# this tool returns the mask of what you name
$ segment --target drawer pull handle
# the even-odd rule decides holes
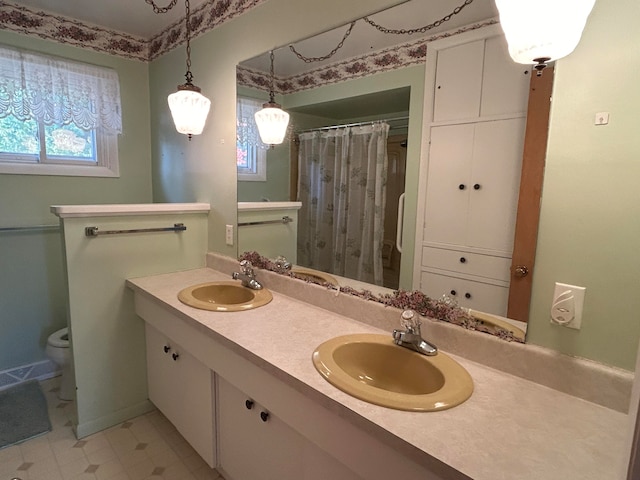
[[[471,298],[471,294],[469,293],[465,293],[465,298],[469,299]]]
[[[167,345],[166,345],[163,347],[164,353],[168,353],[171,349],[171,347]]]
[[[456,296],[457,293],[456,290],[451,290],[450,293],[452,296]]]
[[[269,418],[269,413],[265,411],[262,411],[260,414],[261,419],[263,422],[267,422]]]
[[[473,187],[474,189],[475,190],[479,190],[481,187],[481,185],[476,183],[476,185],[475,183]]]
[[[460,257],[460,263],[464,263],[462,264],[466,263],[466,258],[464,257]]]
[[[250,399],[247,399],[245,402],[245,407],[249,410],[251,410],[252,409],[254,405],[254,401]]]
[[[460,189],[458,190],[465,190],[466,186],[463,184],[459,184],[458,188]]]
[[[173,353],[172,356],[173,360],[176,361],[177,361],[180,355],[177,353]]]

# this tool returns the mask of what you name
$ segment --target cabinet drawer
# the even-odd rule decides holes
[[[421,275],[421,285],[419,289],[429,296],[436,299],[446,295],[456,300],[460,307],[469,308],[506,317],[508,300],[508,288],[500,286],[477,282],[445,275],[428,272],[423,271]]]
[[[422,252],[422,266],[434,268],[500,280],[508,282],[510,279],[510,271],[511,259],[509,258],[473,253],[462,251],[445,249],[425,246]]]

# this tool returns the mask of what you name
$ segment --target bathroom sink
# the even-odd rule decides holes
[[[467,371],[452,358],[441,352],[433,356],[426,356],[395,344],[390,336],[375,334],[353,334],[333,338],[321,344],[314,352],[312,357],[315,368],[330,383],[339,389],[359,399],[378,405],[400,410],[417,411],[435,411],[450,408],[460,404],[469,398],[473,391],[473,382]]]
[[[332,275],[316,270],[302,267],[294,266],[291,270],[296,276],[304,280],[317,283],[328,283],[336,286],[340,286],[338,282]]]
[[[493,333],[496,333],[498,329],[506,330],[512,334],[515,338],[524,342],[526,334],[524,330],[495,315],[490,314],[474,310],[470,310],[469,313],[481,324]]]
[[[182,290],[178,294],[178,299],[185,304],[200,309],[214,311],[241,311],[253,309],[268,304],[272,299],[272,295],[270,291],[266,289],[254,290],[243,286],[239,283],[235,281],[218,281],[199,284],[188,287]]]

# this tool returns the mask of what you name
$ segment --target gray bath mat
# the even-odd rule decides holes
[[[0,449],[19,443],[51,431],[51,426],[48,414],[46,400],[38,382],[33,380],[9,388],[0,392]]]

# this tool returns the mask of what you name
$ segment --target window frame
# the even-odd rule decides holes
[[[248,143],[246,146],[249,154],[255,153],[250,161],[250,165],[248,168],[237,166],[237,181],[267,181],[267,175],[266,165],[267,155],[267,149],[257,145]],[[238,96],[236,100],[237,105],[241,100],[248,101],[255,103],[258,110],[262,107],[262,102],[256,99],[250,97]],[[237,143],[236,144],[236,151],[238,150]],[[255,130],[257,133],[257,125]]]
[[[30,115],[28,119],[22,120],[8,111],[5,115],[10,116],[18,122],[35,121],[40,148],[39,153],[0,152],[0,174],[102,177],[119,177],[118,135],[122,128],[112,128],[113,122],[108,128],[99,123],[94,127],[77,127],[92,132],[95,143],[95,159],[79,158],[75,159],[71,156],[46,155],[46,146],[45,121]],[[34,61],[37,66],[42,62],[51,63],[62,72],[69,72],[74,76],[83,75],[89,81],[97,82],[101,86],[105,86],[105,78],[113,83],[106,85],[107,90],[97,90],[101,96],[108,92],[117,95],[116,108],[121,112],[118,74],[111,68],[59,57],[39,52],[34,52],[1,44],[2,52],[16,52],[3,58],[7,62],[8,68],[7,82],[15,81],[16,77],[12,75],[11,68],[21,68],[24,62]],[[121,126],[121,116],[118,120]]]

